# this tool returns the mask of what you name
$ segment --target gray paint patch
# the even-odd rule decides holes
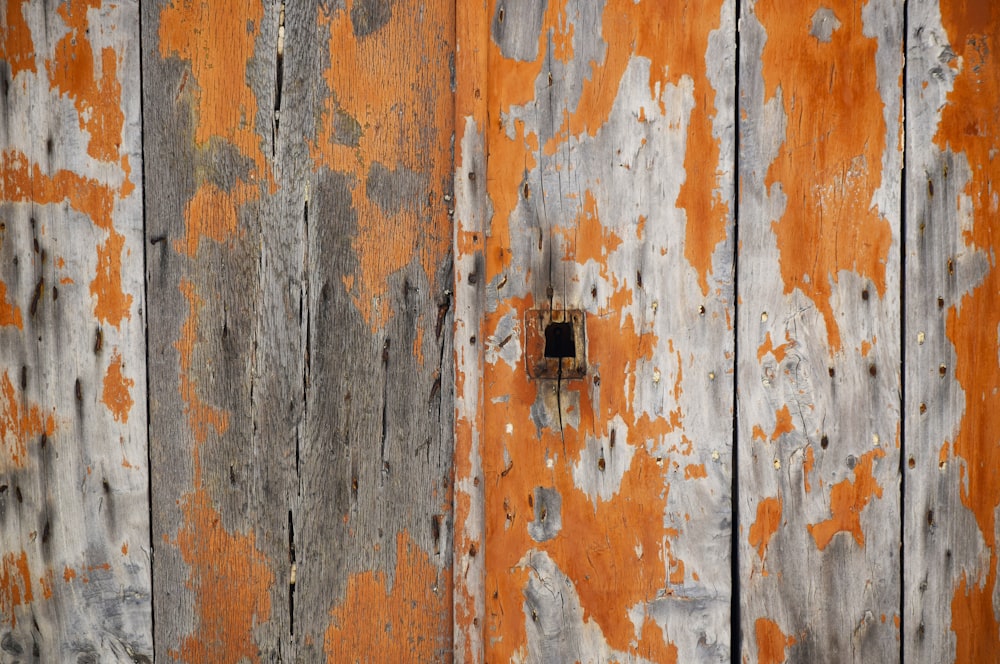
[[[537,542],[547,541],[555,537],[561,530],[561,496],[556,489],[541,487],[536,487],[534,491],[533,505],[534,513],[534,520],[528,523],[528,533]]]
[[[374,162],[371,167],[367,179],[367,193],[369,198],[378,205],[381,210],[389,215],[396,214],[405,208],[416,209],[420,204],[421,195],[427,188],[427,176],[401,166],[394,170],[390,170],[378,162]]]
[[[524,61],[535,61],[538,56],[538,44],[544,15],[547,5],[547,0],[502,0],[498,4],[492,21],[491,32],[504,57]]]
[[[819,41],[825,43],[830,43],[833,32],[840,28],[842,24],[837,18],[832,9],[824,6],[817,9],[812,18],[812,25],[809,33]]]
[[[359,38],[365,37],[377,31],[386,25],[391,18],[393,5],[396,0],[359,0],[351,10],[350,16],[355,36]]]

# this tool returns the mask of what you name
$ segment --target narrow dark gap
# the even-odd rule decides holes
[[[292,510],[288,510],[288,544],[290,571],[289,580],[288,611],[289,609],[289,632],[290,636],[294,636],[294,598],[296,582],[296,555],[294,539],[294,527]]]
[[[739,285],[740,157],[741,144],[740,117],[740,75],[741,63],[740,40],[741,0],[736,0],[735,6],[734,99],[734,119],[735,145],[733,163],[733,237],[732,241],[733,263],[733,290],[732,294],[734,326],[733,351],[732,414],[732,468],[731,491],[731,536],[730,545],[731,587],[730,610],[731,615],[730,662],[740,662],[741,638],[741,598],[739,540],[739,465],[738,404],[739,342],[740,319],[739,314]]]
[[[144,63],[145,59],[143,47],[143,12],[140,6],[138,13],[139,63],[140,113],[140,152],[142,164],[141,170],[142,224],[143,294],[143,309],[145,378],[146,434],[147,472],[148,540],[150,563],[149,567],[150,583],[150,627],[151,659],[155,659],[156,649],[156,603],[153,544],[155,540],[154,535],[153,508],[153,466],[151,436],[151,405],[149,318],[150,314],[149,279],[148,233],[147,204],[147,156],[145,150],[146,139]]]
[[[909,0],[904,0],[902,10],[902,52],[903,52],[901,101],[903,113],[903,126],[904,138],[900,178],[900,292],[899,315],[900,363],[900,405],[899,418],[900,444],[899,467],[900,480],[899,527],[899,662],[905,662],[906,642],[905,607],[906,572],[905,563],[905,520],[907,439],[906,434],[906,355],[907,339],[906,328],[907,292],[906,285],[907,263],[906,257],[907,235],[907,144],[909,136],[907,131],[908,115],[906,106],[908,98],[908,75],[907,62],[909,35]]]

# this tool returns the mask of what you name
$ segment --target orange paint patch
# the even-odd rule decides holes
[[[809,480],[809,474],[814,470],[815,456],[813,447],[810,446],[805,449],[803,464],[803,475],[804,489],[806,493],[811,493],[811,486]]]
[[[16,627],[17,621],[14,609],[17,607],[32,602],[33,598],[32,587],[28,566],[27,554],[22,550],[20,554],[8,553],[0,561],[0,616],[4,616],[9,618],[11,628]]]
[[[780,497],[768,497],[761,500],[757,506],[756,519],[750,527],[748,541],[751,546],[756,548],[760,559],[764,560],[767,547],[772,537],[777,531],[781,523],[783,502]]]
[[[231,191],[227,192],[210,183],[202,183],[185,207],[185,237],[175,242],[176,251],[195,257],[201,239],[205,238],[221,244],[227,241],[236,234],[238,227],[238,207],[255,198],[257,194],[255,188],[243,182],[238,182]]]
[[[708,476],[704,464],[690,464],[685,467],[684,475],[687,480],[705,478]]]
[[[364,654],[376,655],[381,662],[423,662],[438,661],[443,651],[452,645],[436,636],[450,634],[450,574],[448,570],[441,570],[431,563],[428,555],[404,531],[396,534],[396,568],[393,582],[388,580],[383,570],[353,574],[349,579],[343,601],[331,611],[331,621],[324,636],[324,651],[330,664],[348,661]]]
[[[197,387],[191,376],[192,363],[198,335],[198,314],[204,303],[191,281],[184,279],[179,283],[179,289],[189,303],[189,315],[182,327],[180,339],[174,344],[179,353],[180,371],[180,395],[185,404],[185,413],[188,418],[188,424],[198,443],[204,443],[207,438],[209,428],[214,429],[216,433],[221,435],[228,428],[229,412],[204,404],[197,392]]]
[[[778,363],[782,362],[785,358],[788,347],[793,346],[792,342],[788,341],[776,347],[773,344],[770,332],[767,332],[765,336],[765,342],[758,348],[757,355],[758,362],[761,362],[766,355],[770,353]]]
[[[76,570],[66,565],[64,568],[63,576],[64,582],[68,583],[76,578],[77,574]]]
[[[865,536],[861,526],[860,518],[863,510],[873,497],[882,498],[882,487],[876,483],[873,473],[874,460],[885,456],[885,451],[880,448],[866,453],[858,460],[853,470],[854,480],[845,479],[831,487],[830,500],[831,519],[806,526],[812,535],[819,550],[824,550],[836,533],[843,532],[850,533],[860,548],[864,548]]]
[[[779,409],[776,413],[776,420],[775,427],[770,437],[771,442],[776,440],[782,435],[793,432],[795,430],[793,419],[787,404]]]
[[[96,227],[108,232],[108,238],[98,249],[97,272],[89,290],[95,298],[95,316],[102,321],[118,328],[122,320],[130,317],[130,309],[133,299],[132,295],[122,292],[121,271],[124,237],[114,229],[112,217],[115,193],[109,186],[69,171],[58,171],[50,176],[42,173],[37,164],[30,165],[25,155],[15,151],[3,152],[0,168],[0,195],[5,200],[13,202],[30,202],[41,205],[67,202],[71,208],[87,216]]]
[[[255,533],[233,534],[225,530],[221,522],[222,517],[214,508],[206,491],[201,487],[184,498],[181,508],[184,515],[184,525],[178,533],[176,543],[184,560],[191,568],[187,586],[195,600],[195,631],[183,639],[178,650],[170,650],[170,657],[185,662],[211,662],[221,664],[240,664],[246,662],[260,662],[260,650],[253,640],[254,627],[269,620],[271,613],[270,591],[274,583],[274,575],[268,560],[256,547]]]
[[[34,56],[34,46],[31,32],[24,17],[24,7],[31,7],[30,0],[6,0],[0,23],[0,59],[8,63],[11,79],[16,79],[22,71],[37,72]]]
[[[758,425],[754,425],[752,431],[752,439],[754,440],[767,441],[767,435],[763,428]]]
[[[326,167],[352,177],[352,207],[357,217],[357,234],[350,240],[359,263],[355,288],[349,290],[352,300],[373,332],[383,326],[392,314],[386,295],[389,277],[416,260],[430,282],[451,245],[452,229],[444,201],[444,185],[452,180],[452,163],[449,142],[454,126],[454,105],[448,76],[439,75],[448,69],[453,50],[451,29],[455,6],[443,0],[402,0],[391,7],[389,20],[373,31],[358,35],[353,22],[358,13],[351,0],[344,9],[316,11],[319,25],[329,30],[330,67],[324,76],[329,92],[317,143],[309,146],[316,168]],[[413,188],[398,205],[384,205],[374,199],[379,178],[402,181]]]
[[[758,618],[755,622],[755,633],[757,645],[757,664],[781,664],[786,661],[786,648],[794,645],[796,641],[795,637],[785,635],[776,623],[766,618]]]
[[[248,63],[252,60],[263,14],[263,3],[256,1],[243,4],[238,12],[225,3],[191,2],[187,0],[175,0],[161,11],[159,19],[159,51],[161,59],[176,56],[190,63],[196,120],[194,140],[201,147],[214,138],[222,139],[233,145],[254,163],[256,177],[271,177],[261,145],[264,140],[255,132],[258,110],[258,103],[254,92],[248,83]]]
[[[972,227],[963,233],[967,254],[977,252],[986,258],[988,270],[980,282],[947,312],[946,333],[956,353],[955,377],[965,394],[965,410],[952,446],[952,455],[963,458],[965,474],[959,488],[962,502],[975,516],[977,526],[990,554],[984,578],[965,578],[957,585],[951,606],[953,630],[956,636],[956,661],[990,661],[1000,649],[1000,622],[994,609],[998,561],[995,516],[1000,500],[1000,480],[995,469],[1000,466],[1000,395],[998,388],[1000,344],[1000,269],[996,263],[1000,247],[996,216],[997,183],[1000,179],[1000,163],[994,155],[1000,123],[996,110],[1000,105],[1000,62],[995,51],[1000,39],[1000,5],[988,2],[942,2],[941,12],[948,39],[960,58],[950,64],[960,69],[942,112],[935,144],[965,157],[972,175],[960,196],[972,203]],[[960,200],[950,203],[957,211]]]
[[[886,141],[883,103],[878,91],[876,62],[877,39],[864,35],[862,4],[849,0],[830,0],[825,3],[842,23],[826,44],[808,35],[815,4],[798,2],[758,2],[754,9],[767,34],[762,67],[766,100],[774,99],[779,88],[787,123],[785,144],[768,170],[765,187],[781,186],[788,206],[773,226],[780,255],[780,270],[786,295],[798,289],[813,301],[824,318],[831,356],[843,345],[831,301],[833,286],[843,269],[872,280],[880,296],[885,294],[885,269],[892,240],[892,225],[870,204],[882,181],[881,165]]]
[[[11,303],[7,300],[7,288],[5,283],[0,280],[0,327],[13,326],[23,330],[23,322],[20,308],[16,305]]]
[[[134,402],[129,391],[134,385],[134,380],[125,377],[122,371],[122,357],[116,350],[113,354],[103,384],[102,402],[106,405],[116,421],[127,423],[129,412]]]
[[[50,436],[55,432],[55,422],[52,415],[43,416],[38,406],[23,404],[6,370],[0,380],[0,448],[3,452],[0,462],[0,469],[7,470],[11,468],[25,468],[27,461],[27,445],[29,440],[42,434]]]
[[[87,153],[96,159],[109,162],[118,160],[124,117],[121,107],[121,85],[117,77],[118,60],[114,48],[106,47],[100,53],[100,75],[95,71],[96,59],[89,38],[88,10],[100,8],[102,0],[71,0],[56,10],[69,29],[55,46],[54,58],[45,63],[51,86],[72,98],[79,117],[80,127],[90,134]]]

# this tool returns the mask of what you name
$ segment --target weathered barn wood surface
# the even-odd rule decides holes
[[[0,0],[0,662],[993,662],[1000,661],[997,510],[1000,505],[1000,195],[994,187],[1000,131],[1000,7],[989,0],[471,0],[371,0],[211,3],[188,0]]]

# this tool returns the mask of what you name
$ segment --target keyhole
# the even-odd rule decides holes
[[[547,358],[576,358],[576,353],[574,331],[572,323],[564,322],[559,323],[550,323],[545,330],[545,343],[544,356]]]

